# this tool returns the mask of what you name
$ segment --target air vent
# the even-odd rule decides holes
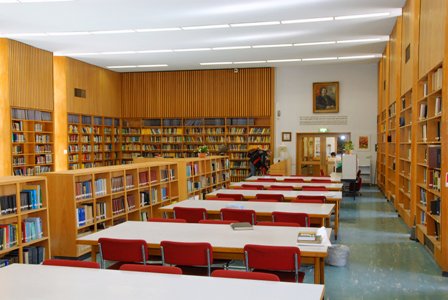
[[[74,91],[74,96],[80,98],[86,98],[86,90],[77,88],[75,88]]]

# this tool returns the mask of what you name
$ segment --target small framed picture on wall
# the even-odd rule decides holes
[[[290,142],[291,140],[291,132],[282,132],[282,142]]]
[[[358,138],[358,150],[363,151],[369,151],[370,147],[369,135],[360,135]]]

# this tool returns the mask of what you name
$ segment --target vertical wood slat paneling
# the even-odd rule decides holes
[[[269,68],[262,68],[258,69],[240,69],[237,74],[232,70],[218,70],[163,72],[122,73],[122,116],[128,118],[136,117],[161,118],[184,117],[217,117],[221,116],[236,117],[244,117],[248,116],[259,117],[271,116],[273,107],[273,70]]]
[[[9,97],[10,92],[9,75],[9,62],[10,64],[9,55],[9,40],[5,39],[0,39],[0,121],[0,132],[2,133],[3,139],[0,145],[0,176],[9,176],[12,172],[12,168],[11,143],[12,145],[11,136],[11,126],[10,121],[11,117],[11,113]]]
[[[445,33],[445,23],[446,14],[445,16],[447,1],[445,0],[421,0],[420,17],[420,39],[419,44],[420,48],[419,52],[419,79],[444,60]]]
[[[414,75],[414,63],[417,59],[416,52],[418,49],[418,40],[414,40],[415,32],[418,28],[419,20],[419,13],[415,10],[418,8],[419,0],[408,0],[406,4],[403,8],[402,28],[401,65],[401,89],[400,94],[403,95],[412,88]],[[408,61],[406,63],[406,50],[408,46],[410,50],[410,56]]]
[[[9,39],[9,56],[10,62],[9,66],[10,86],[10,93],[9,97],[11,106],[48,110],[53,110],[53,54],[49,52],[15,41]]]
[[[390,71],[389,100],[389,104],[390,104],[397,100],[401,96],[400,89],[400,78],[401,56],[401,30],[402,18],[398,17],[395,25],[390,37]]]

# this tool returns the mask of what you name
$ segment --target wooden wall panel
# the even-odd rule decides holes
[[[6,39],[0,39],[0,131],[2,138],[0,145],[0,176],[8,176],[12,173],[11,138],[11,111],[9,97],[10,90],[9,79],[9,41]]]
[[[400,94],[403,95],[412,88],[414,80],[415,72],[419,70],[414,68],[414,62],[419,58],[417,57],[418,51],[418,40],[415,39],[419,30],[419,16],[420,0],[408,0],[405,6],[403,7],[402,26],[401,65],[401,90]],[[406,49],[409,48],[409,58],[406,62]]]
[[[53,110],[53,53],[39,49],[13,40],[9,40],[9,54],[10,62],[9,66],[10,86],[10,100],[11,106],[40,109],[45,110]]]
[[[446,5],[448,5],[446,0],[421,0],[420,21],[420,38],[419,47],[420,45],[419,53],[419,79],[433,68],[443,61],[444,57],[445,31]]]
[[[401,95],[400,87],[401,63],[401,42],[402,18],[397,16],[397,20],[393,30],[390,36],[390,61],[389,59],[390,67],[390,71],[389,100],[389,104],[397,100]]]
[[[272,115],[273,106],[274,70],[270,68],[261,68],[257,69],[240,69],[236,74],[233,69],[227,70],[208,70],[192,71],[158,72],[126,73],[122,74],[122,117],[158,117],[162,118],[177,117],[243,117],[247,116],[260,117],[268,117]]]
[[[55,171],[67,170],[67,154],[63,152],[68,150],[68,143],[67,130],[68,126],[67,105],[67,88],[66,69],[67,59],[64,57],[54,57],[54,103],[55,107],[54,112],[54,147],[55,155],[54,159],[55,167]]]
[[[69,58],[63,58],[67,61],[65,69],[66,75],[67,111],[71,113],[78,113],[92,115],[98,115],[114,117],[121,117],[121,74]],[[74,96],[74,88],[78,88],[86,90],[86,98],[79,98]]]

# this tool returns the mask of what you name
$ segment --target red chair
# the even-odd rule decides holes
[[[310,225],[310,219],[309,214],[305,213],[281,212],[276,211],[272,212],[272,218],[273,222],[284,222],[297,223],[301,225],[303,227],[309,227]]]
[[[176,223],[186,223],[186,221],[185,219],[181,219],[177,218],[178,219],[168,218],[150,218],[149,217],[148,222],[159,222]]]
[[[281,281],[294,282],[303,282],[304,277],[304,273],[299,272],[301,261],[300,250],[298,247],[278,246],[271,246],[247,244],[244,248],[246,270],[261,271],[272,273],[278,276]]]
[[[250,202],[279,202],[279,200],[277,199],[261,199],[251,198],[247,200]]]
[[[261,200],[264,199],[276,199],[280,202],[284,201],[284,196],[281,194],[256,194],[255,197],[255,199]]]
[[[324,186],[303,186],[302,189],[304,191],[328,191],[326,187]]]
[[[182,269],[172,266],[166,266],[146,265],[141,265],[125,264],[120,267],[120,270],[129,271],[134,271],[145,272],[156,273],[173,274],[177,274],[181,275],[182,273]]]
[[[285,182],[299,183],[303,183],[304,181],[304,179],[302,178],[285,178],[284,181]]]
[[[259,185],[245,184],[240,185],[243,187],[255,187],[259,190],[263,190],[264,188],[264,186],[263,185]]]
[[[231,198],[217,197],[207,197],[205,200],[223,201],[235,201],[235,200]]]
[[[195,275],[201,274],[201,268],[193,268],[196,267],[206,267],[207,275],[210,276],[211,272],[211,267],[213,260],[213,251],[210,243],[198,242],[200,243],[188,242],[161,241],[161,251],[163,264],[167,264],[179,266],[182,270],[184,274]]]
[[[219,193],[215,195],[217,196],[215,197],[222,198],[226,198],[231,199],[237,201],[239,201],[244,200],[244,196],[241,194],[237,194],[223,193]]]
[[[242,209],[222,208],[220,211],[222,220],[238,220],[238,222],[247,222],[253,225],[255,224],[256,220],[256,213],[254,210],[244,209]]]
[[[292,200],[292,202],[301,203],[317,203],[322,204],[326,202],[326,197],[317,195],[316,196],[312,195],[300,195],[296,197],[298,198]]]
[[[322,179],[312,178],[311,181],[313,183],[332,183],[332,180],[330,179]]]
[[[104,238],[100,238],[98,242],[101,264],[102,268],[105,268],[105,264],[106,260],[111,261],[115,261],[118,262],[109,267],[109,269],[118,269],[122,264],[127,263],[141,263],[146,264],[148,257],[148,252],[147,245],[146,241],[142,240],[130,239],[120,239]]]
[[[173,209],[173,213],[174,219],[178,219],[178,218],[186,220],[187,223],[198,223],[199,220],[202,220],[207,218],[207,212],[205,208],[194,208],[178,207],[174,207]]]
[[[197,223],[206,224],[230,224],[240,222],[237,220],[222,220],[209,219],[205,220],[201,220]]]
[[[276,185],[272,185],[266,190],[278,190],[289,191],[294,190],[294,187],[292,186],[282,186]]]
[[[325,176],[325,173],[323,169],[320,169],[320,176],[323,176],[321,177]]]
[[[301,227],[299,223],[287,222],[277,222],[265,221],[264,221],[257,222],[256,226],[279,226],[296,227]]]
[[[229,278],[242,279],[260,280],[275,281],[280,281],[280,279],[277,275],[269,273],[259,272],[248,272],[229,270],[216,270],[211,273],[211,277]]]
[[[59,259],[46,259],[48,260],[44,260],[42,264],[44,265],[53,266],[62,266],[71,267],[90,268],[98,269],[100,268],[100,264],[96,262],[86,261],[71,260]]]
[[[257,181],[260,182],[277,182],[276,178],[257,178]]]

